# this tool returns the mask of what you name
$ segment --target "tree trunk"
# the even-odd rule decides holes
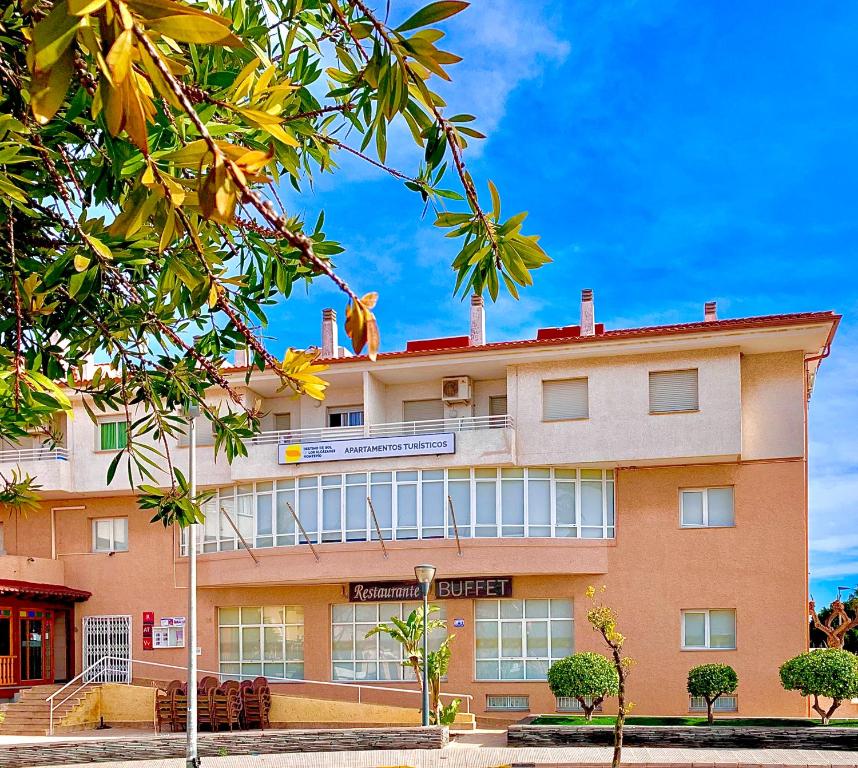
[[[708,725],[712,725],[714,720],[713,709],[715,699],[711,699],[708,697],[704,697],[707,705],[707,721]]]
[[[618,648],[612,648],[613,656],[619,679],[618,694],[618,712],[615,724],[614,735],[614,748],[611,768],[618,768],[621,764],[621,755],[623,743],[623,728],[626,716],[625,699],[625,670],[622,664],[622,660]]]
[[[832,716],[843,701],[839,699],[833,699],[831,705],[828,710],[824,710],[819,703],[819,698],[815,693],[812,708],[815,711],[820,715],[822,725],[828,725]]]
[[[591,722],[592,720],[593,713],[595,709],[595,703],[588,706],[582,698],[580,698],[577,700],[581,703],[585,718],[586,722]]]

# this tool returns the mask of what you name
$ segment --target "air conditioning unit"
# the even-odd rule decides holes
[[[462,402],[467,402],[471,400],[471,381],[469,377],[464,376],[458,377],[450,377],[442,379],[442,400],[449,403]]]

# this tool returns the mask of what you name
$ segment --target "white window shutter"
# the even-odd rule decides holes
[[[403,405],[404,419],[405,422],[417,421],[440,420],[444,418],[444,412],[443,401],[440,399],[425,400],[404,401]]]
[[[489,396],[489,416],[500,416],[508,414],[508,404],[506,395]]]
[[[584,378],[543,381],[543,420],[584,419],[589,417],[588,389],[588,380]]]
[[[649,389],[650,413],[666,413],[686,411],[695,411],[699,409],[698,392],[698,369],[690,369],[686,370],[649,372]]]

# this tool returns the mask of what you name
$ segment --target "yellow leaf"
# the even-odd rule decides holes
[[[78,16],[84,16],[94,13],[106,4],[107,0],[68,0],[68,7],[71,14]]]
[[[285,130],[282,126],[275,124],[259,126],[260,128],[282,143],[292,147],[299,147],[299,142]]]
[[[133,49],[134,36],[132,30],[124,30],[116,39],[106,57],[106,61],[112,82],[117,85],[123,82],[129,74]]]
[[[83,19],[69,14],[66,0],[59,0],[48,15],[33,28],[31,46],[27,53],[28,63],[32,73],[44,72],[52,68],[70,46]]]
[[[34,74],[31,83],[31,109],[37,122],[43,125],[49,122],[61,106],[65,98],[73,72],[73,53],[70,47],[49,71]]]
[[[175,215],[171,206],[169,207],[165,223],[161,232],[158,249],[162,254],[172,241],[175,228]]]
[[[80,254],[76,254],[74,258],[74,266],[77,272],[82,272],[86,270],[89,266],[91,261],[88,257]]]
[[[274,158],[274,149],[271,145],[268,152],[264,152],[259,150],[251,150],[235,160],[235,163],[246,172],[253,174],[265,167]]]
[[[232,85],[234,99],[239,100],[244,96],[248,94],[252,81],[252,76],[261,61],[256,57],[249,62],[241,71],[236,78]]]
[[[90,247],[103,258],[110,260],[114,257],[110,249],[102,242],[97,238],[91,235],[87,235],[86,240]]]
[[[208,303],[210,308],[213,308],[217,304],[219,296],[217,283],[212,282],[209,290]]]
[[[210,16],[184,15],[174,15],[151,20],[148,25],[149,29],[169,37],[179,42],[222,45],[237,48],[243,47],[242,41],[230,32],[229,28]]]
[[[237,203],[237,194],[235,185],[227,170],[226,166],[222,160],[218,158],[199,188],[199,202],[202,213],[205,218],[225,223],[230,223],[234,216],[235,207]]]

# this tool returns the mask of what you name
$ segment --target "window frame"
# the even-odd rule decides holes
[[[363,404],[354,404],[356,405],[330,406],[327,408],[325,422],[325,429],[331,429],[352,428],[365,425],[365,410]],[[350,424],[334,426],[330,424],[331,415],[349,415],[349,421],[351,413],[361,413],[361,423],[357,425]]]
[[[694,529],[727,529],[736,528],[735,486],[731,485],[717,485],[715,486],[705,486],[682,488],[679,489],[679,519],[681,528]],[[729,490],[731,491],[732,510],[732,521],[730,525],[709,524],[709,491],[714,490]],[[684,520],[684,493],[701,493],[703,506],[703,521],[701,524],[693,523],[686,523]]]
[[[681,651],[736,651],[738,648],[738,620],[736,608],[714,608],[712,609],[681,609],[680,633]],[[719,612],[732,612],[733,616],[733,645],[730,647],[716,647],[711,645],[710,619],[710,615],[712,611]],[[704,614],[704,646],[690,646],[686,644],[686,640],[685,617],[690,614]]]
[[[128,516],[108,516],[106,517],[91,518],[91,553],[95,554],[99,554],[129,551]],[[110,543],[110,547],[106,549],[97,547],[97,523],[111,522]],[[125,534],[125,548],[116,548],[117,537],[116,534],[116,526],[117,522],[124,522]]]
[[[699,367],[690,367],[688,368],[667,369],[653,370],[648,371],[647,384],[648,404],[648,414],[658,416],[664,415],[696,413],[700,413],[700,371]],[[697,404],[695,408],[689,408],[666,410],[653,410],[652,393],[652,376],[659,375],[687,373],[694,371],[696,374],[696,402]]]
[[[329,670],[331,682],[359,685],[369,683],[393,683],[414,681],[411,669],[400,664],[405,659],[402,644],[396,644],[398,656],[394,659],[382,658],[381,645],[385,637],[384,633],[378,633],[374,636],[375,650],[373,657],[359,657],[355,647],[358,638],[356,627],[367,625],[376,626],[380,623],[389,623],[392,615],[405,621],[410,612],[420,607],[419,601],[380,601],[368,603],[332,603],[329,607]],[[350,658],[334,658],[335,627],[350,627],[351,631],[352,650]],[[338,677],[335,667],[338,663],[342,665],[350,665],[354,676],[358,664],[374,664],[376,669],[375,677],[351,678]],[[449,636],[449,626],[444,630],[435,630],[429,633],[429,642],[430,652],[437,649],[438,645]],[[355,609],[362,606],[375,606],[377,619],[357,621]],[[435,606],[441,610],[430,614],[430,620],[437,619],[447,621],[448,615],[446,601],[430,601],[430,607]],[[335,610],[342,607],[352,607],[352,621],[335,621]],[[382,664],[394,665],[399,675],[395,678],[381,678],[378,673]]]
[[[573,376],[561,378],[549,379],[541,379],[541,421],[544,423],[555,423],[575,421],[585,421],[590,419],[589,382],[589,377],[585,375],[583,376]],[[545,399],[545,390],[546,384],[555,384],[563,382],[572,382],[574,381],[583,381],[585,390],[586,400],[586,415],[580,416],[567,416],[556,418],[550,418],[546,417]]]
[[[218,606],[216,627],[217,643],[218,673],[222,680],[231,679],[252,679],[258,676],[265,676],[280,682],[300,682],[304,679],[306,659],[305,609],[303,605],[287,604],[262,604],[258,605],[232,605]],[[283,656],[281,660],[265,660],[265,632],[266,627],[280,627],[283,632],[282,652]],[[238,629],[238,659],[224,661],[222,657],[221,632],[223,628]],[[258,628],[260,657],[258,661],[253,659],[247,660],[243,657],[245,628]],[[288,656],[289,644],[287,628],[300,628],[301,642],[300,658]],[[283,609],[283,621],[279,623],[265,623],[265,609]],[[238,623],[221,623],[221,611],[234,609],[238,611]],[[251,622],[243,623],[242,610],[260,610],[260,623]],[[284,675],[281,679],[274,675],[265,673],[265,664],[283,664]],[[296,678],[288,678],[287,671],[289,664],[301,666],[301,675]],[[242,666],[259,664],[260,673],[243,673]],[[289,611],[300,611],[300,622],[288,622]],[[226,672],[222,669],[225,664],[238,666],[238,673]]]
[[[473,678],[475,683],[493,682],[506,683],[515,683],[544,682],[547,678],[547,671],[551,665],[565,656],[553,656],[552,627],[553,621],[571,623],[571,653],[575,653],[575,602],[573,598],[547,598],[532,597],[530,598],[502,598],[476,599],[472,600],[474,652]],[[547,635],[548,655],[544,657],[527,656],[527,625],[529,621],[544,621],[548,623]],[[477,651],[478,625],[482,623],[489,624],[494,623],[497,628],[497,657],[479,657]],[[521,656],[505,656],[503,652],[503,630],[502,625],[506,623],[521,623]],[[527,618],[527,601],[548,602],[548,616],[543,618]],[[522,677],[502,677],[501,664],[504,660],[509,661],[520,662],[523,673]],[[527,677],[527,660],[546,662],[546,677]],[[521,618],[503,618],[501,604],[521,602],[522,606]],[[571,617],[552,617],[551,602],[567,601],[571,608]],[[477,613],[479,603],[497,603],[497,618],[478,618]],[[498,666],[498,677],[481,677],[478,670],[480,662],[496,662]]]
[[[454,467],[441,469],[344,472],[311,475],[217,487],[203,508],[207,520],[198,529],[199,553],[238,550],[242,543],[219,509],[223,506],[239,527],[252,549],[307,546],[286,505],[290,504],[306,529],[311,543],[318,544],[322,532],[325,489],[341,488],[339,531],[328,530],[328,543],[346,543],[379,541],[366,496],[372,497],[376,504],[388,497],[385,508],[375,507],[385,541],[445,539],[464,538],[533,538],[616,541],[616,475],[614,470],[573,467]],[[504,518],[504,483],[521,481],[509,473],[521,470],[524,483],[523,523]],[[433,482],[443,501],[443,517],[439,520],[424,519],[424,487]],[[478,517],[478,496],[493,506],[491,523]],[[454,507],[457,525],[454,531],[448,495],[463,505]],[[185,555],[188,529],[181,532],[179,555]],[[357,498],[363,499],[360,512],[349,505]],[[524,536],[503,531],[523,526]],[[408,500],[408,519],[403,519],[403,499]],[[411,515],[410,499],[413,494],[416,517]],[[597,503],[593,494],[598,485],[600,497]],[[346,527],[359,519],[360,528]]]
[[[96,438],[96,452],[113,453],[124,450],[127,446],[128,434],[127,436],[128,426],[128,420],[124,417],[110,416],[97,419]],[[121,424],[125,425],[124,444],[115,448],[104,448],[102,445],[102,426],[108,424]]]
[[[713,714],[722,713],[735,713],[739,711],[738,694],[734,693],[732,694],[724,694],[718,697],[713,704]],[[689,695],[689,702],[688,709],[689,713],[705,713],[707,709],[706,703],[704,697],[697,697]],[[730,700],[734,702],[733,707],[725,707],[722,703],[720,707],[718,702],[725,702]],[[699,699],[700,703],[695,707],[695,699]]]

